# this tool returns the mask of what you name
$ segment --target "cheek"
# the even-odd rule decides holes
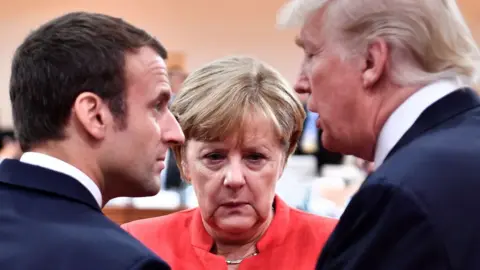
[[[327,93],[329,93],[332,86],[332,81],[331,83],[332,75],[332,71],[329,67],[329,64],[320,59],[316,60],[313,60],[312,67],[310,73],[310,82],[312,93],[312,98],[316,100],[324,100]]]
[[[162,132],[162,127],[166,127],[168,123],[164,123],[167,122],[161,118],[163,117],[154,116],[156,115],[152,115],[149,117],[151,130],[156,136],[156,137],[160,137]]]
[[[204,216],[211,216],[216,207],[217,200],[217,196],[221,187],[222,183],[222,176],[220,171],[214,171],[210,170],[198,161],[189,162],[190,166],[188,167],[190,180],[195,191],[197,198],[199,204],[204,212]]]
[[[162,127],[161,123],[154,113],[148,110],[143,110],[139,113],[135,114],[131,114],[129,125],[129,129],[139,134],[139,139],[143,141],[143,146],[147,142],[158,141],[159,136],[162,130],[161,127]]]
[[[326,110],[326,108],[339,109],[345,107],[339,104],[344,104],[353,98],[351,91],[354,86],[359,83],[351,67],[346,63],[341,62],[341,60],[336,58],[326,59],[318,60],[317,63],[313,65],[311,74],[312,98],[316,106],[319,106]],[[323,111],[324,115],[329,112]]]
[[[249,181],[249,186],[251,187],[252,191],[256,193],[256,196],[261,197],[262,193],[267,192],[274,186],[275,186],[277,180],[278,174],[272,169],[270,169],[270,170],[262,172],[252,172],[250,176],[247,176],[247,179],[251,179],[251,181]]]
[[[258,172],[252,172],[246,177],[249,181],[248,185],[251,192],[254,198],[255,207],[259,212],[266,213],[270,210],[271,204],[273,200],[275,193],[276,184],[280,176],[281,171],[279,165],[271,165]]]
[[[189,175],[191,182],[194,187],[198,197],[203,197],[202,195],[207,192],[208,185],[210,184],[208,180],[209,177],[208,170],[199,164],[190,161],[188,164],[190,164],[187,169],[188,169]]]
[[[156,134],[161,134],[161,124],[154,118],[152,118],[152,122],[153,128]]]
[[[312,82],[319,83],[320,83],[324,82],[326,77],[328,78],[329,66],[328,59],[325,59],[319,56],[315,56],[311,61],[309,71]]]

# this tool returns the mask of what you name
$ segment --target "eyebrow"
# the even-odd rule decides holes
[[[152,101],[152,102],[150,103],[155,104],[159,102],[164,103],[168,103],[171,97],[171,92],[166,89],[162,89],[158,94]]]

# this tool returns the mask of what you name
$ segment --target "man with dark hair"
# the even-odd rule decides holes
[[[101,209],[110,199],[122,196],[147,196],[156,194],[160,188],[158,175],[165,166],[164,161],[168,146],[184,142],[184,135],[168,107],[171,92],[165,62],[167,54],[163,46],[146,32],[118,18],[93,13],[78,12],[66,14],[47,23],[29,35],[15,52],[11,71],[10,92],[15,127],[20,145],[24,153],[19,160],[4,160],[0,165],[0,269],[18,270],[67,269],[169,269],[168,265],[103,215]]]

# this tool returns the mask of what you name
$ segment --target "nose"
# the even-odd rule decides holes
[[[302,94],[306,94],[310,93],[310,91],[309,82],[307,77],[304,73],[303,70],[299,75],[296,82],[294,86],[294,89],[297,93]]]
[[[228,188],[236,190],[239,189],[245,185],[245,180],[244,175],[242,171],[242,166],[240,160],[234,160],[232,161],[231,161],[227,169],[227,171],[225,175],[224,184]]]
[[[180,125],[173,115],[170,111],[168,111],[167,120],[169,121],[165,121],[166,126],[165,127],[161,127],[164,131],[162,135],[162,138],[164,142],[170,146],[174,145],[183,144],[185,141],[185,137]]]

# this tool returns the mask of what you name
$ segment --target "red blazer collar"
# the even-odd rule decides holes
[[[274,199],[275,214],[271,224],[265,233],[257,244],[257,248],[260,252],[282,244],[288,232],[288,225],[290,217],[290,207],[276,195]],[[209,252],[213,246],[213,239],[206,231],[203,224],[200,211],[197,207],[195,210],[190,228],[191,241],[193,246]]]

